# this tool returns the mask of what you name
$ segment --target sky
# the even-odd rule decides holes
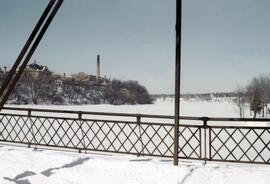
[[[64,3],[36,51],[31,62],[35,59],[39,64],[46,65],[53,71],[57,73],[72,73],[83,72],[96,75],[96,55],[101,54],[101,74],[112,79],[129,80],[137,80],[147,88],[152,94],[169,93],[174,93],[175,23],[175,0],[65,0]],[[270,66],[270,0],[183,0],[182,61],[181,90],[184,93],[227,92],[234,91],[239,85],[245,86],[252,78],[262,74],[268,75]],[[0,0],[0,66],[12,67],[19,53],[48,2],[48,0]]]

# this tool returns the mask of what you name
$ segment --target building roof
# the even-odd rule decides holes
[[[4,71],[3,70],[2,71],[0,67],[0,79],[1,81],[5,79],[6,75]]]
[[[46,66],[39,65],[35,63],[31,63],[33,64],[28,65],[28,69],[29,69],[37,71],[44,71],[48,70]]]

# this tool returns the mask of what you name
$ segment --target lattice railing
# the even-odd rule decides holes
[[[173,136],[174,132],[174,128],[172,125],[160,124],[144,124],[141,126],[142,132],[142,138],[143,148],[142,150],[143,154],[149,155],[160,156],[173,156],[173,144],[174,140]]]
[[[200,126],[194,126],[190,125],[188,126],[180,127],[179,134],[179,157],[183,159],[202,159],[202,146],[201,148],[202,140],[202,136],[201,130],[202,132],[202,127]]]
[[[21,143],[32,143],[33,141],[33,135],[31,131],[31,127],[30,118],[25,116],[5,115],[1,115],[0,118],[0,140],[3,141]]]
[[[210,157],[212,160],[231,161],[245,162],[264,163],[270,163],[270,129],[268,128],[240,127],[242,128],[229,127],[231,128],[223,127],[211,127],[210,132],[210,137],[211,153]]]
[[[84,147],[86,150],[103,151],[126,153],[139,154],[142,148],[141,149],[139,130],[138,124],[133,122],[127,123],[129,122],[106,121],[102,121],[98,120],[95,121],[89,120],[83,122],[83,133]]]
[[[17,114],[18,109],[14,110],[10,109],[12,113],[0,113],[0,142],[22,143],[30,145],[45,146],[74,149],[81,151],[97,151],[119,153],[124,153],[137,155],[167,157],[173,157],[175,140],[174,136],[175,130],[175,126],[171,123],[166,122],[169,118],[170,122],[174,117],[168,116],[128,114],[104,113],[85,112],[25,109],[21,109],[27,114]],[[270,129],[268,125],[260,126],[248,126],[244,123],[240,126],[241,121],[257,123],[262,122],[268,122],[268,119],[248,119],[226,118],[210,118],[182,117],[181,120],[185,120],[187,124],[181,123],[179,129],[178,159],[189,159],[235,162],[259,163],[270,164]],[[60,116],[43,116],[47,113],[64,113]],[[225,126],[226,122],[232,122],[237,121],[237,126]],[[95,119],[88,118],[89,115],[102,116],[103,120],[99,118]],[[152,122],[141,121],[143,117],[150,118]],[[215,123],[221,124],[222,121],[223,126],[216,126]],[[111,117],[106,119],[105,116],[113,116],[117,119]]]
[[[170,124],[134,122],[126,121],[93,120],[87,119],[78,119],[54,117],[28,116],[20,115],[2,114],[0,117],[0,141],[29,144],[29,145],[33,145],[48,146],[64,148],[69,148],[81,150],[102,151],[107,152],[126,153],[139,155],[143,155],[167,157],[173,157],[173,140],[174,126]]]
[[[81,127],[80,121],[75,119],[49,118],[44,118],[34,117],[30,119],[33,126],[34,140],[34,144],[40,145],[51,146],[61,147],[68,148],[83,149],[82,136],[80,127]]]

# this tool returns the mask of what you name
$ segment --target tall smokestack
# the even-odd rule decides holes
[[[96,77],[98,83],[100,79],[100,55],[97,55],[97,76]]]
[[[5,65],[4,70],[6,74],[7,72],[7,67]]]

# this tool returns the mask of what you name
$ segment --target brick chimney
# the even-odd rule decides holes
[[[96,79],[98,83],[100,79],[100,55],[97,55],[97,72],[96,76],[97,74]]]

